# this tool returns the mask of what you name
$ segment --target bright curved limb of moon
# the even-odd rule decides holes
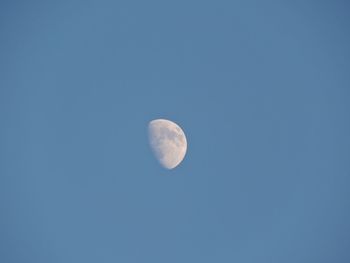
[[[179,165],[185,156],[187,149],[187,141],[184,133],[182,129],[175,123],[171,121],[163,119],[157,119],[150,122],[148,126],[148,132],[150,145],[155,155],[155,156],[162,166],[168,169],[172,169]]]

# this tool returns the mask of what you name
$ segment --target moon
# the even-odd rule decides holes
[[[163,119],[156,119],[149,122],[148,126],[148,130],[149,142],[154,154],[156,158],[163,167],[167,169],[173,169],[181,163],[185,156],[187,149],[187,142],[186,137],[183,131],[180,126],[173,122],[169,120]]]

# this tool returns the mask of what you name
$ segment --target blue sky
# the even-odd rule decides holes
[[[0,5],[0,262],[52,263],[101,262],[236,262],[245,263],[282,262],[350,262],[350,161],[350,123],[349,116],[350,58],[349,5],[344,1],[106,1],[53,1],[2,1]],[[181,125],[188,138],[188,153],[180,166],[170,171],[163,169],[154,158],[147,142],[147,123],[156,118],[170,119]]]

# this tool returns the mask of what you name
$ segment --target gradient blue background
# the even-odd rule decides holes
[[[344,1],[102,1],[1,1],[0,9],[0,263],[153,262],[210,262],[271,263],[350,262],[350,31],[349,4]],[[167,118],[179,123],[186,132],[189,144],[186,159],[177,169],[168,172],[157,163],[149,148],[147,138],[147,123],[154,118]]]

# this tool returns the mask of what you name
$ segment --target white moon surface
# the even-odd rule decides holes
[[[162,166],[168,169],[173,169],[181,163],[185,156],[187,149],[187,142],[186,137],[182,129],[175,123],[171,121],[163,119],[157,119],[150,122],[148,126],[148,132],[150,145],[157,159]]]

